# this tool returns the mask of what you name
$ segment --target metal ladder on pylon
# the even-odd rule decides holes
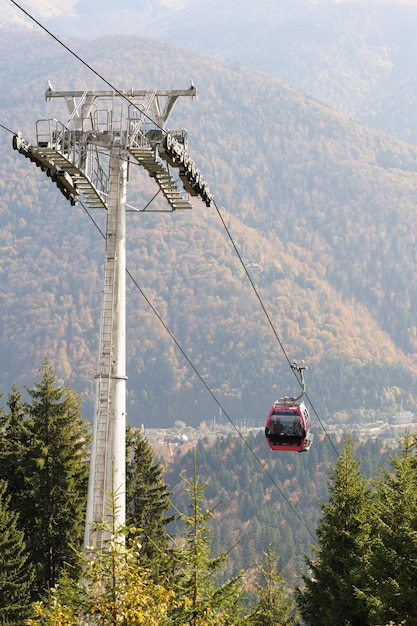
[[[107,219],[106,254],[104,269],[103,292],[100,331],[100,347],[99,351],[97,401],[97,444],[95,478],[97,488],[95,492],[97,500],[94,505],[94,515],[95,521],[100,522],[105,519],[107,507],[106,499],[110,494],[104,492],[104,487],[106,483],[106,474],[108,470],[106,459],[106,451],[109,444],[109,427],[111,398],[110,393],[110,381],[112,374],[113,342],[113,309],[115,282],[115,241],[116,217],[113,212],[108,212]]]

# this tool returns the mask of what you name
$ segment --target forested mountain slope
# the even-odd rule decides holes
[[[134,36],[69,41],[74,50],[119,88],[187,88],[191,77],[201,93],[197,102],[179,101],[169,126],[189,129],[189,152],[207,180],[242,256],[260,266],[252,278],[290,357],[307,360],[309,393],[322,415],[342,409],[373,408],[388,413],[398,406],[415,407],[417,329],[415,259],[417,168],[417,149],[385,135],[370,131],[310,99],[272,76]],[[11,148],[11,134],[1,129],[0,201],[1,247],[0,387],[7,391],[12,382],[30,382],[43,357],[47,355],[59,375],[72,382],[77,390],[87,393],[87,415],[94,381],[104,242],[81,206],[71,208],[43,173]],[[277,394],[294,393],[294,378],[215,210],[196,201],[192,213],[133,213],[128,216],[128,268],[209,385],[233,417],[263,418]],[[133,424],[168,425],[178,418],[196,424],[219,410],[175,346],[135,285],[128,281],[128,411]],[[0,41],[0,122],[34,141],[36,119],[50,117],[66,119],[69,114],[43,99],[48,78],[56,89],[103,89],[108,87],[44,34],[3,32]],[[157,191],[149,178],[131,165],[128,203],[142,208]],[[93,215],[103,229],[104,215]]]
[[[172,462],[166,465],[165,477],[173,492],[172,498],[175,505],[180,511],[187,511],[188,501],[185,481],[180,478],[181,474],[189,479],[193,474],[193,465],[195,456],[197,473],[207,485],[204,494],[206,508],[216,508],[211,524],[213,554],[220,554],[234,546],[228,561],[228,575],[247,568],[251,569],[261,558],[268,545],[272,545],[280,557],[279,566],[284,569],[289,581],[293,586],[305,570],[305,555],[311,556],[311,546],[317,543],[316,530],[321,511],[319,503],[326,503],[328,498],[328,472],[336,463],[336,450],[340,452],[342,441],[333,447],[327,438],[318,438],[307,454],[280,453],[272,452],[265,443],[265,436],[261,433],[245,436],[245,442],[240,437],[231,436],[213,441],[201,440],[196,447],[182,455],[180,448]],[[377,439],[366,443],[355,441],[355,457],[360,461],[362,474],[368,479],[375,478],[378,468],[387,466],[392,450],[383,447]],[[178,528],[178,524],[171,528],[172,533]]]

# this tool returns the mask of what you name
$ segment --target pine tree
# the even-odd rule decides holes
[[[3,410],[1,415],[0,436],[1,440],[0,447],[0,478],[7,482],[7,490],[12,496],[11,507],[19,512],[21,525],[24,525],[25,513],[30,510],[30,506],[25,506],[27,490],[27,479],[28,467],[26,466],[28,453],[32,445],[32,438],[27,419],[27,406],[23,403],[21,393],[14,384],[8,398],[8,411]]]
[[[367,575],[371,549],[370,500],[365,480],[360,472],[360,463],[353,458],[353,449],[351,441],[347,440],[336,464],[336,468],[329,473],[329,499],[327,504],[322,504],[322,514],[317,531],[319,545],[314,548],[315,559],[305,559],[311,571],[311,577],[303,576],[305,588],[297,591],[298,604],[303,617],[310,626],[366,626],[370,623],[366,600],[360,592],[368,583]]]
[[[81,406],[80,399],[69,386],[64,386],[58,382],[51,365],[45,360],[40,371],[42,377],[40,381],[35,383],[33,388],[28,390],[31,400],[28,410],[28,422],[32,437],[32,446],[27,452],[29,471],[27,478],[29,490],[27,504],[31,506],[24,517],[30,525],[30,533],[28,543],[33,561],[37,568],[37,584],[39,592],[55,584],[66,565],[76,566],[76,558],[74,548],[79,548],[83,539],[88,473],[88,465],[86,461],[89,438],[87,424],[80,418]]]
[[[31,402],[25,404],[15,385],[8,399],[8,411],[3,412],[1,434],[2,444],[0,452],[0,478],[8,481],[8,492],[11,496],[10,506],[19,513],[19,523],[24,530],[30,558],[36,570],[33,592],[35,597],[54,584],[67,564],[76,566],[76,554],[73,548],[80,547],[83,536],[88,473],[87,452],[89,432],[86,422],[80,418],[80,399],[69,387],[59,384],[49,363],[45,359],[40,370],[41,380],[28,390]],[[74,577],[79,574],[74,569]]]
[[[401,454],[391,457],[391,469],[380,473],[375,482],[376,489],[373,522],[373,532],[375,543],[371,566],[371,583],[365,595],[368,602],[372,608],[371,613],[374,623],[385,623],[391,620],[399,623],[405,619],[408,626],[417,626],[416,599],[417,559],[417,459],[416,451],[417,445],[417,436],[407,435],[404,439]]]
[[[21,623],[28,613],[30,602],[30,587],[33,576],[33,572],[28,561],[23,531],[18,526],[18,513],[10,509],[10,496],[6,494],[7,483],[0,479],[0,623]]]
[[[196,460],[194,455],[194,474],[192,480],[182,476],[187,486],[187,492],[190,498],[190,504],[191,514],[180,513],[180,518],[185,525],[185,545],[179,553],[178,568],[179,574],[173,585],[180,605],[172,615],[172,624],[176,626],[187,624],[194,626],[230,626],[240,623],[240,608],[239,604],[242,590],[242,582],[240,574],[221,584],[216,584],[216,576],[223,568],[227,559],[228,553],[224,553],[217,557],[210,557],[211,538],[208,523],[212,517],[214,509],[203,510],[203,498],[206,485],[196,473]]]
[[[297,619],[295,602],[286,589],[286,581],[282,575],[278,570],[278,557],[269,545],[267,550],[264,554],[264,564],[258,566],[256,574],[255,587],[259,601],[249,617],[248,624],[251,626],[291,626],[297,624]]]
[[[141,556],[143,563],[149,562],[155,570],[159,570],[157,563],[168,550],[169,538],[165,527],[174,517],[166,515],[171,506],[169,489],[163,479],[163,469],[159,463],[155,463],[152,448],[139,430],[133,432],[128,430],[128,438],[127,449],[128,457],[126,475],[126,491],[127,521],[128,525],[132,525],[140,530],[140,540],[142,545]]]

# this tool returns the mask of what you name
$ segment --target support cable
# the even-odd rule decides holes
[[[220,220],[227,235],[243,268],[258,301],[266,317],[266,318],[292,372],[295,374],[288,355],[269,314],[250,274],[239,251],[239,250],[214,198],[213,203]],[[241,438],[249,448],[262,466],[262,463],[255,453],[251,448],[230,417],[219,402],[194,365],[183,350],[173,334],[165,324],[138,284],[136,284],[132,275],[127,272],[130,277],[150,307],[156,315],[182,354],[215,401],[219,407],[224,413],[231,424]],[[337,456],[340,455],[308,395],[306,395],[311,407]],[[146,212],[149,206],[158,194],[158,192],[146,205],[140,212]],[[16,134],[8,128],[2,124],[0,126],[12,134]],[[96,224],[84,205],[80,202],[94,224]],[[266,470],[273,483],[276,484],[274,480]],[[280,492],[284,499],[286,499],[284,495]],[[99,230],[103,237],[105,235]]]
[[[108,80],[68,46],[57,36],[55,35],[33,16],[14,0],[9,0],[12,4],[22,12],[32,21],[64,48],[74,57],[108,86],[116,93],[137,110],[153,124],[166,134],[166,130],[161,127],[157,122],[128,98],[128,96],[118,89]]]
[[[144,111],[140,109],[124,94],[119,90],[101,74],[83,59],[61,40],[14,0],[9,0],[13,4],[38,26],[43,30],[80,62],[98,77],[116,93],[125,99],[128,103],[136,108],[143,115],[165,133],[167,132],[161,127]],[[238,257],[254,291],[257,298],[274,334],[283,353],[291,369],[295,375],[292,365],[288,356],[269,315],[239,252],[237,247],[214,199],[212,201]],[[324,431],[329,439],[334,450],[338,454],[333,442],[327,432],[322,422],[310,400],[306,394],[312,408]],[[154,198],[144,207],[147,208]]]
[[[314,535],[297,510],[286,496],[268,469],[266,465],[260,458],[252,447],[245,438],[217,397],[213,391],[206,382],[201,374],[188,355],[146,295],[130,271],[126,268],[126,273],[129,277],[161,324],[191,368],[219,408],[222,411],[237,434],[254,457],[262,469],[288,505],[312,538],[316,540]],[[80,204],[100,234],[105,240],[105,235],[84,204],[81,201]]]
[[[247,268],[229,229],[214,199],[213,200],[213,204],[229,239],[244,270],[257,299],[263,311],[275,337],[283,353],[285,358],[298,382],[300,382],[293,368],[290,360],[283,344],[277,332],[270,316],[256,287],[254,282]],[[339,453],[332,439],[326,429],[307,393],[305,393],[306,398],[307,398],[312,409],[326,435],[330,442],[333,449],[338,457]]]
[[[126,267],[126,273],[129,277],[161,324],[193,371],[229,422],[237,434],[253,456],[263,471],[268,477],[273,485],[290,508],[311,537],[315,541],[315,536],[295,507],[286,496],[270,472],[265,464],[245,438],[205,380],[160,315],[129,270]],[[79,203],[102,237],[106,238],[105,234],[94,219],[82,201]],[[238,250],[232,238],[231,239],[236,251],[243,265],[251,283],[257,293],[256,289]],[[13,135],[17,134],[0,123],[0,126]],[[258,297],[266,315],[270,319],[260,297]],[[277,340],[281,343],[277,334]]]
[[[15,134],[14,132],[4,125],[0,123],[0,127],[1,127],[13,135]]]
[[[284,495],[275,481],[256,454],[252,449],[222,406],[177,341],[156,310],[146,296],[131,274],[126,270],[129,276],[160,321],[179,349],[191,367],[225,415],[245,444],[250,450],[276,487],[287,502],[299,517],[298,513]],[[165,133],[167,132],[153,119],[145,112],[135,105],[124,93],[119,90],[101,74],[96,70],[61,40],[35,18],[18,3],[14,0],[10,0],[14,6],[22,12],[32,21],[69,52],[73,56],[112,89],[116,93],[123,98],[131,105],[156,126]],[[232,244],[242,266],[248,278],[253,290],[286,359],[294,374],[290,360],[265,306],[259,294],[233,238],[223,218],[217,205],[213,199],[212,201],[225,230]],[[317,412],[306,394],[314,413],[330,442],[337,456],[338,452],[332,440],[326,430]],[[16,134],[1,123],[0,126],[12,134]],[[147,208],[154,198],[152,198],[145,208]],[[300,518],[300,519],[310,533],[312,533]],[[88,211],[84,208],[89,216]]]

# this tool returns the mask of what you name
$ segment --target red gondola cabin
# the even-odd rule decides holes
[[[308,410],[303,402],[298,405],[288,405],[276,403],[272,408],[267,417],[265,428],[265,433],[269,447],[273,450],[298,452],[307,451],[310,447],[312,442],[311,427],[311,422]]]
[[[272,450],[279,451],[288,451],[297,452],[308,451],[312,443],[313,437],[311,433],[311,422],[308,410],[304,403],[301,399],[305,392],[304,369],[307,369],[299,363],[293,362],[292,369],[298,373],[299,380],[301,387],[301,394],[297,397],[284,397],[275,402],[267,417],[265,428],[265,434],[269,446]]]

